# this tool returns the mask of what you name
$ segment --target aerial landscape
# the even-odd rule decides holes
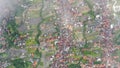
[[[0,68],[120,68],[120,0],[0,0]]]

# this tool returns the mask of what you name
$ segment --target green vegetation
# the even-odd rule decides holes
[[[89,15],[92,19],[93,21],[95,19],[95,15],[93,9],[93,4],[91,0],[84,0],[87,4],[90,9],[90,11],[86,13],[83,14],[85,15]]]
[[[29,46],[37,44],[35,40],[36,39],[29,39],[27,40],[26,41],[26,46]]]
[[[95,19],[95,15],[93,10],[90,10],[88,13],[90,16],[93,21]]]
[[[112,56],[116,56],[120,57],[120,50],[116,50],[112,55]],[[120,58],[117,58],[116,61],[120,62]]]
[[[6,68],[15,68],[14,65],[10,65]]]
[[[94,51],[89,51],[85,50],[87,51],[83,51],[83,54],[87,56],[97,57],[99,55]]]
[[[94,64],[101,64],[103,62],[99,61],[94,61]]]
[[[87,4],[90,9],[94,8],[93,7],[92,1],[90,0],[84,0]]]
[[[1,43],[0,45],[0,49],[1,49],[3,45]]]
[[[87,45],[88,41],[87,43],[86,31],[87,27],[86,29],[87,22],[85,20],[83,23],[83,38],[85,42],[85,43],[84,47],[88,47],[88,43]]]
[[[16,60],[12,60],[12,64],[13,64],[15,68],[32,68],[31,64],[32,66],[32,63],[31,62],[23,60],[24,59],[14,59]]]
[[[58,24],[55,24],[55,28],[56,32],[52,34],[53,37],[61,35],[60,34],[60,28]]]
[[[38,50],[38,47],[34,53],[36,57],[41,58],[42,57],[42,53]]]
[[[40,25],[43,21],[42,22],[38,24],[37,29],[38,33],[35,38],[35,42],[36,41],[38,45],[40,45],[39,38],[39,37],[42,33],[40,29]]]
[[[30,54],[35,52],[36,50],[37,49],[33,47],[30,47],[26,48],[26,49],[29,54]]]
[[[113,39],[114,43],[118,45],[120,45],[120,32],[119,32],[117,33],[116,33]]]
[[[71,64],[67,67],[70,68],[80,68],[82,67],[78,64]]]
[[[16,9],[16,13],[15,14],[17,15],[14,15],[19,17],[20,15],[21,17],[25,9],[23,7],[19,6],[17,6]]]
[[[7,42],[8,42],[9,47],[15,47],[14,43],[15,39],[18,39],[16,38],[20,36],[18,29],[17,31],[17,26],[15,22],[15,19],[11,19],[13,20],[9,20],[7,25],[6,26],[7,29],[6,30],[4,33],[4,37],[5,37]]]
[[[0,56],[5,59],[6,58],[8,58],[8,54],[6,53],[0,53]]]
[[[39,37],[42,33],[40,29],[41,22],[42,24],[44,22],[42,14],[44,6],[44,1],[42,0],[42,5],[40,11],[40,16],[42,21],[37,25],[37,30],[38,32],[35,38],[35,42],[36,41],[38,45],[40,45],[39,38]]]

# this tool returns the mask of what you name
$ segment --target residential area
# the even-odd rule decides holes
[[[118,0],[10,0],[0,0],[0,54],[0,68],[120,68],[120,15],[120,1]]]

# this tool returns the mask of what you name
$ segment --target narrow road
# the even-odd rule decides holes
[[[38,32],[35,38],[35,42],[36,41],[38,45],[40,45],[39,38],[39,37],[42,33],[40,27],[41,23],[43,23],[44,22],[42,14],[44,6],[44,1],[42,0],[42,5],[40,10],[40,14],[41,20],[38,24],[37,26],[37,30]]]
[[[113,6],[111,7],[113,7],[113,11],[116,12],[120,11],[120,6],[116,6],[117,2],[117,0],[113,0],[114,2]]]

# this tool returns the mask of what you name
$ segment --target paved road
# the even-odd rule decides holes
[[[114,13],[115,12],[119,12],[120,10],[120,6],[116,4],[118,3],[117,0],[112,0],[114,1],[113,8]]]

